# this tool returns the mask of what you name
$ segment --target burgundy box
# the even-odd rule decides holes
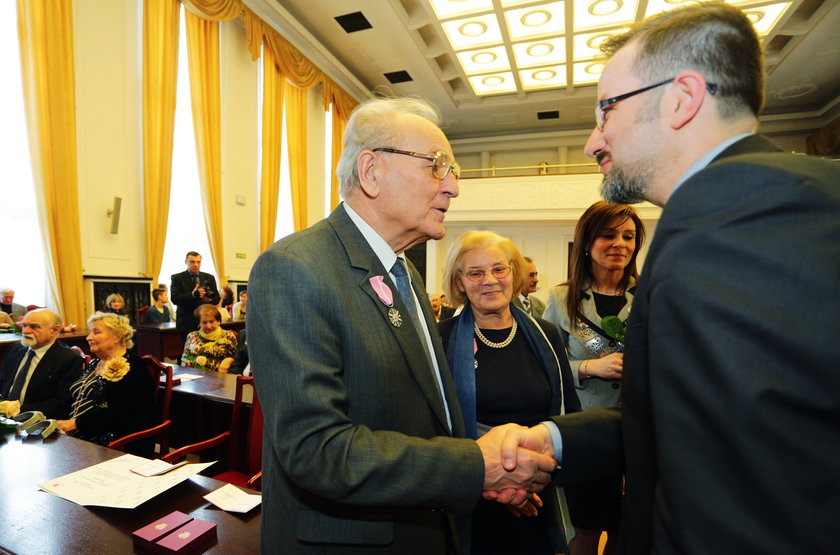
[[[156,542],[174,530],[193,520],[193,517],[178,511],[174,511],[158,520],[132,533],[134,544],[147,549],[153,549]]]
[[[179,528],[161,539],[154,544],[154,549],[157,553],[182,555],[187,553],[191,553],[200,549],[206,548],[216,540],[216,524],[214,523],[195,519]]]

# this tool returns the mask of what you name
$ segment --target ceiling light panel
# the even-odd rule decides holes
[[[573,64],[573,83],[576,85],[592,84],[597,83],[603,70],[603,63],[596,61],[588,61],[584,62],[577,62]]]
[[[561,87],[566,85],[566,70],[564,65],[555,66],[523,70],[522,69],[519,73],[523,88],[525,91]]]
[[[760,36],[765,36],[774,28],[791,5],[791,2],[754,7],[742,6],[741,8],[752,22],[757,32]]]
[[[438,19],[449,19],[455,17],[459,17],[491,11],[493,10],[492,0],[429,0]]]
[[[445,22],[441,24],[448,39],[455,51],[484,46],[497,45],[502,43],[501,31],[495,14],[489,14]]]
[[[574,18],[574,27],[576,31],[631,24],[634,20],[638,2],[634,0],[575,0],[573,8]]]
[[[512,45],[516,64],[518,68],[526,68],[551,64],[556,64],[565,62],[565,38],[549,38],[536,41],[524,43],[516,43]]]
[[[599,31],[591,33],[577,34],[573,36],[573,51],[575,61],[592,59],[600,56],[600,46],[604,40],[624,29],[617,30]]]
[[[552,35],[555,36],[564,33],[564,19],[565,1],[542,4],[525,8],[508,10],[504,12],[508,30],[512,40],[521,40]]]
[[[458,59],[467,75],[472,75],[480,73],[495,72],[510,70],[510,65],[507,54],[504,46],[498,46],[478,50],[474,50],[457,53]]]
[[[517,89],[512,72],[504,72],[496,74],[468,77],[470,83],[476,95],[480,96],[494,94],[514,93]]]

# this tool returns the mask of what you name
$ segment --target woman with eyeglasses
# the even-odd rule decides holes
[[[580,405],[575,393],[571,371],[559,333],[550,322],[534,318],[511,304],[513,298],[523,287],[528,276],[528,265],[510,240],[490,231],[470,231],[457,238],[448,253],[444,271],[444,289],[453,302],[465,305],[459,315],[438,324],[469,437],[478,438],[494,426],[511,422],[526,426],[533,426],[553,415],[580,411]],[[518,508],[511,508],[492,501],[480,500],[472,519],[471,552],[475,554],[498,553],[552,554],[565,551],[568,528],[564,528],[562,492],[550,486]]]
[[[610,204],[600,200],[588,208],[581,217],[576,227],[571,260],[570,280],[551,289],[544,318],[559,327],[570,356],[574,383],[583,409],[618,405],[620,397],[620,381],[623,365],[623,327],[629,315],[637,278],[636,257],[644,241],[645,228],[632,206]],[[566,491],[576,536],[569,546],[571,555],[597,555],[601,533],[606,530],[608,538],[604,553],[616,553],[621,516],[621,488],[620,477],[567,486]],[[604,324],[604,317],[617,317],[618,330]]]

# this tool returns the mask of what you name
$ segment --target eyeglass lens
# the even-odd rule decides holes
[[[463,274],[471,281],[480,281],[484,279],[487,273],[491,273],[495,278],[500,279],[506,277],[511,273],[512,269],[510,266],[498,266],[488,270],[471,270]]]

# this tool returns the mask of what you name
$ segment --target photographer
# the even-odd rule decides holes
[[[203,304],[216,304],[221,300],[215,279],[211,274],[200,272],[202,258],[200,254],[194,251],[189,251],[186,256],[185,263],[187,267],[186,271],[171,276],[171,299],[176,306],[176,329],[182,332],[186,340],[186,335],[198,327],[198,321],[193,313],[197,307]]]

